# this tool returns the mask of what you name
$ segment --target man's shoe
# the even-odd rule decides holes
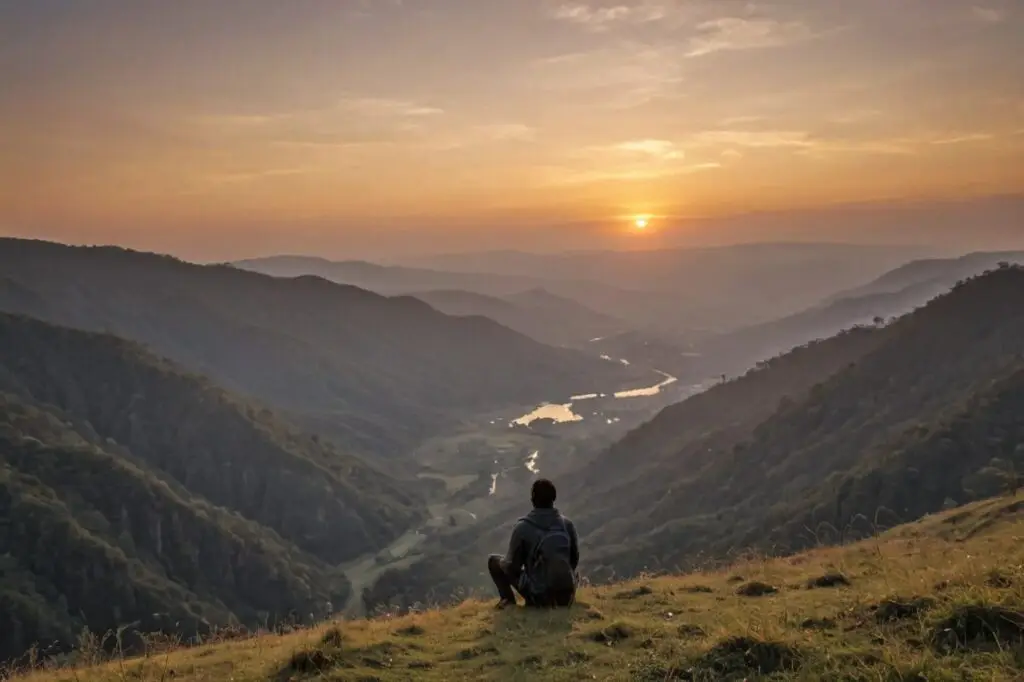
[[[515,600],[500,599],[498,603],[494,606],[496,610],[502,610],[511,607],[515,607],[517,604]]]

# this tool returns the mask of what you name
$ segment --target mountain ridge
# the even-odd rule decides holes
[[[574,351],[552,348],[482,317],[450,317],[409,296],[392,298],[312,276],[284,280],[225,266],[197,266],[169,257],[109,247],[68,247],[46,242],[0,241],[0,277],[12,284],[0,290],[0,310],[37,316],[55,324],[106,332],[146,344],[158,354],[211,378],[230,390],[251,396],[356,450],[399,457],[412,444],[458,418],[460,410],[533,404],[589,390],[608,390],[636,379],[640,370],[612,366]]]
[[[260,405],[245,401],[155,355],[138,344],[104,334],[59,327],[31,318],[0,313],[0,542],[0,630],[4,630],[0,659],[16,656],[36,642],[59,641],[58,649],[70,648],[83,627],[101,633],[136,621],[141,630],[204,636],[216,628],[279,621],[294,610],[324,614],[349,597],[349,581],[334,564],[380,549],[425,517],[424,502],[414,490],[317,437],[301,433]]]

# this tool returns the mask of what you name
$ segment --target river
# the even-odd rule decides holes
[[[529,426],[532,422],[546,419],[558,423],[567,423],[583,421],[584,417],[573,410],[575,403],[607,397],[608,394],[594,393],[571,396],[570,402],[562,404],[554,403],[546,403],[539,406],[532,411],[510,422],[510,426]],[[668,386],[679,381],[676,377],[656,369],[656,372],[664,377],[662,381],[652,386],[620,391],[613,394],[615,399],[625,399],[656,396]]]

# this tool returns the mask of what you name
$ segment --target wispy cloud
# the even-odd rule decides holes
[[[989,133],[965,133],[967,134],[956,135],[948,137],[944,137],[930,140],[930,144],[937,145],[946,145],[988,141],[993,140],[995,136]]]
[[[718,162],[710,161],[688,164],[676,164],[669,166],[650,166],[638,165],[603,168],[588,167],[584,168],[557,166],[545,167],[545,179],[548,184],[557,185],[562,184],[566,185],[608,182],[623,182],[653,180],[666,177],[681,176],[720,169],[723,165]]]
[[[350,95],[344,95],[333,103],[321,107],[274,112],[248,114],[211,114],[191,117],[191,123],[207,128],[224,131],[247,132],[278,127],[306,127],[337,123],[347,115],[374,120],[389,119],[406,119],[414,123],[400,123],[404,125],[413,125],[417,120],[440,116],[445,113],[444,109],[407,100]]]
[[[995,8],[979,5],[974,5],[970,8],[975,19],[984,23],[998,23],[1004,20],[1005,16],[1005,12]]]
[[[749,19],[734,17],[726,17],[703,22],[697,27],[698,35],[691,40],[686,55],[690,57],[699,57],[723,51],[757,49],[783,46],[809,39],[815,34],[805,23],[794,21],[779,21],[771,19]]]
[[[596,32],[606,31],[616,25],[629,24],[643,24],[661,21],[677,15],[681,9],[678,4],[661,2],[638,2],[614,4],[598,4],[583,2],[562,3],[554,6],[550,14],[557,20],[575,24]]]
[[[533,127],[520,123],[489,123],[473,125],[459,131],[441,135],[425,141],[425,145],[430,148],[441,151],[458,149],[482,144],[512,142],[528,142],[534,140],[537,132]]]
[[[347,111],[368,116],[407,117],[423,117],[438,116],[445,113],[443,109],[410,101],[384,98],[368,97],[344,96],[338,103],[338,108]]]
[[[671,141],[662,139],[641,139],[623,142],[612,146],[610,150],[631,154],[638,154],[665,160],[681,159],[685,157],[685,153]]]
[[[599,93],[598,105],[608,108],[631,108],[645,104],[654,99],[680,95],[680,86],[684,81],[683,70],[685,58],[677,45],[651,45],[626,41],[613,46],[536,60],[529,84],[551,90]]]
[[[788,151],[797,155],[822,157],[839,154],[899,155],[914,153],[930,140],[906,137],[896,138],[850,138],[817,136],[808,131],[790,130],[732,130],[720,129],[697,132],[681,142],[682,146],[701,150],[719,149],[722,156],[736,159],[745,155],[739,150],[762,151]]]
[[[698,145],[716,145],[726,147],[767,148],[790,147],[808,147],[813,145],[809,132],[800,131],[780,130],[739,130],[722,129],[718,130],[707,130],[696,133],[690,137],[689,144]]]

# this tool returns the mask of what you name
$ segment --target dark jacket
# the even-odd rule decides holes
[[[522,588],[528,589],[528,577],[524,573],[528,560],[544,535],[545,530],[564,521],[571,543],[570,560],[573,571],[577,570],[579,559],[579,548],[577,532],[573,523],[554,508],[541,509],[536,507],[525,518],[518,521],[513,529],[508,550],[502,562],[503,567],[512,581]]]

